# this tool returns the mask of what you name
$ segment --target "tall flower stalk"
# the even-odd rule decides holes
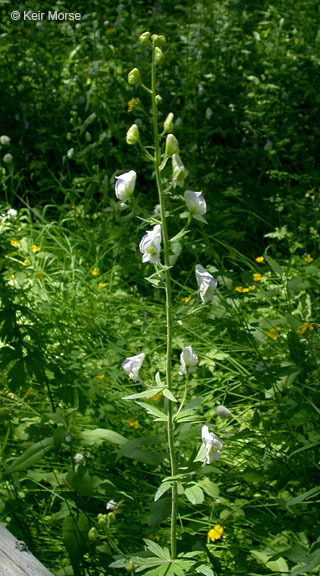
[[[157,108],[156,73],[157,67],[155,42],[153,42],[152,51],[151,93],[152,103],[154,148],[155,150],[154,157],[155,173],[159,199],[162,230],[164,261],[165,291],[166,299],[166,386],[169,391],[172,391],[172,374],[171,370],[172,356],[172,310],[171,281],[169,259],[169,241],[166,217],[165,212],[165,198],[160,168],[161,162],[161,151],[159,139],[159,134]],[[168,401],[168,408],[167,433],[171,472],[171,476],[175,476],[177,471],[174,444],[173,402]],[[175,481],[172,485],[171,520],[170,540],[171,548],[171,557],[173,560],[176,556],[176,530],[178,501],[177,484]]]

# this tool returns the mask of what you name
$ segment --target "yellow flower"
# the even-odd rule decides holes
[[[139,426],[139,422],[133,418],[130,418],[128,421],[130,427],[134,427],[132,428],[137,429]]]
[[[313,325],[312,324],[308,322],[304,322],[301,326],[300,325],[296,331],[298,335],[302,336],[306,331],[307,330],[313,331],[314,329]]]
[[[307,263],[311,263],[313,260],[312,256],[308,253],[304,258],[304,261]]]
[[[256,262],[258,263],[262,263],[264,262],[264,258],[263,256],[260,256],[256,257]]]
[[[25,266],[29,266],[30,264],[30,263],[28,259],[25,259],[22,264]]]
[[[192,296],[190,294],[189,296],[182,298],[182,300],[183,302],[188,303],[190,301]]]
[[[100,374],[98,376],[97,374],[97,378],[100,380],[103,380],[104,378],[104,374]]]
[[[14,240],[14,239],[10,241],[11,246],[17,246],[19,245],[19,241],[18,240]]]
[[[101,288],[103,288],[107,286],[107,283],[101,282],[99,282],[98,286]]]
[[[241,286],[237,286],[235,289],[236,292],[242,293],[243,291],[243,287]]]
[[[40,251],[40,247],[38,245],[34,244],[32,244],[31,249],[31,251],[35,253]]]
[[[220,539],[224,531],[222,526],[218,525],[215,526],[215,527],[208,532],[208,536],[211,541],[213,542],[216,540]]]
[[[116,72],[119,76],[122,72],[122,68],[121,67],[117,67],[116,70]]]
[[[10,278],[12,281],[15,277],[15,275],[14,274],[10,274]]]
[[[111,35],[115,33],[116,31],[116,29],[114,28],[109,28],[106,30],[106,34],[109,35]]]
[[[163,395],[162,392],[160,392],[158,393],[153,396],[152,396],[151,400],[153,401],[157,401],[162,398]]]
[[[109,66],[107,66],[103,69],[106,71],[109,71]]]
[[[279,332],[274,328],[272,328],[265,334],[270,338],[276,340],[279,336]]]
[[[128,102],[128,112],[131,112],[133,108],[135,102],[135,98],[131,98]]]
[[[98,275],[99,275],[99,268],[97,267],[93,268],[91,271],[91,275],[94,277]]]
[[[36,276],[34,277],[38,278],[42,278],[44,276],[44,272],[42,271],[40,271],[34,275]]]
[[[262,281],[262,277],[263,278],[261,274],[259,273],[254,273],[253,276],[253,280],[257,282],[258,282]]]
[[[242,292],[245,293],[250,292],[253,288],[252,286],[248,286],[248,287],[243,288]]]

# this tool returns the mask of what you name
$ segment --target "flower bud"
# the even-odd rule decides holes
[[[66,136],[67,140],[70,141],[72,140],[72,135],[69,131]]]
[[[8,153],[6,154],[5,154],[3,158],[3,162],[7,164],[11,164],[13,160],[13,158],[12,154]]]
[[[139,143],[140,138],[138,126],[135,124],[133,124],[129,129],[126,136],[126,142],[130,145],[135,145],[138,141]]]
[[[173,156],[173,154],[179,154],[179,146],[178,142],[176,138],[173,134],[168,134],[166,139],[165,154],[165,155],[169,157]]]
[[[132,170],[123,174],[116,176],[115,189],[115,193],[117,198],[123,202],[127,201],[132,195],[134,191],[136,180],[136,172]]]
[[[128,75],[128,82],[130,85],[134,85],[141,82],[140,71],[137,69],[139,68],[135,68],[131,70]]]
[[[216,405],[216,414],[222,419],[226,419],[230,417],[231,415],[231,411],[230,413],[229,409],[222,405],[218,405],[217,407]]]
[[[160,65],[162,64],[164,60],[164,56],[162,50],[158,47],[156,47],[155,50],[155,62]]]
[[[87,131],[85,134],[85,138],[87,142],[90,142],[92,138],[90,132]]]
[[[164,122],[164,132],[167,133],[172,133],[173,131],[173,122],[174,116],[172,112],[170,112]]]
[[[151,37],[154,47],[160,47],[158,48],[164,47],[166,43],[166,39],[164,35],[161,35],[153,34]]]
[[[135,571],[135,566],[132,560],[129,560],[127,564],[127,571],[131,573],[134,573]]]
[[[142,47],[145,47],[149,45],[150,41],[150,32],[146,31],[147,32],[142,33],[139,38],[140,43]]]
[[[163,99],[160,95],[156,95],[155,98],[155,100],[157,104],[161,104],[163,100]]]
[[[116,519],[116,516],[114,512],[110,512],[108,515],[109,524],[110,523],[114,523]]]
[[[95,527],[93,527],[89,530],[88,535],[88,539],[93,542],[97,540],[98,536],[98,535],[97,531]]]
[[[172,159],[172,164],[173,172],[172,181],[174,189],[177,186],[183,187],[185,178],[187,177],[189,173],[188,171],[184,166],[179,155],[177,154],[173,154]]]
[[[105,527],[107,524],[107,515],[105,514],[99,514],[98,517],[98,525],[101,527]]]

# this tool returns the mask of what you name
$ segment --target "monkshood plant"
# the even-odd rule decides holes
[[[202,573],[208,576],[214,576],[209,564],[203,564],[203,551],[195,551],[178,554],[177,546],[178,488],[183,491],[183,484],[187,486],[185,493],[189,492],[189,501],[197,503],[197,484],[191,481],[185,469],[179,468],[175,434],[179,425],[187,423],[197,423],[194,410],[185,406],[187,399],[189,377],[197,370],[198,358],[191,345],[185,345],[181,352],[179,374],[185,378],[185,385],[183,391],[173,383],[173,328],[172,273],[171,246],[180,239],[185,238],[192,218],[205,223],[206,202],[201,191],[186,190],[184,194],[187,216],[186,224],[178,234],[170,238],[168,228],[166,198],[175,188],[183,188],[188,174],[180,156],[179,144],[173,133],[173,113],[169,113],[164,122],[161,134],[158,119],[158,104],[162,101],[157,92],[157,70],[164,58],[162,50],[165,44],[165,37],[144,32],[140,37],[140,43],[151,50],[152,55],[151,72],[151,87],[146,86],[142,81],[140,71],[135,67],[128,75],[129,84],[138,85],[147,92],[151,99],[152,112],[153,146],[145,147],[142,142],[137,124],[133,124],[128,131],[126,139],[129,145],[138,145],[147,161],[152,165],[155,176],[160,208],[160,217],[150,216],[148,229],[140,241],[139,247],[142,257],[142,262],[154,265],[155,271],[149,279],[152,283],[165,289],[166,323],[165,383],[158,371],[155,375],[155,385],[147,387],[141,392],[127,396],[123,399],[135,402],[158,422],[163,422],[166,426],[168,455],[170,464],[170,475],[163,480],[155,495],[157,501],[165,492],[171,492],[170,548],[164,548],[149,539],[145,540],[146,550],[142,555],[130,556],[120,553],[118,546],[113,547],[118,554],[115,562],[110,566],[116,568],[126,568],[130,571],[146,571],[154,576],[193,573]],[[219,458],[223,442],[210,430],[208,425],[202,425],[202,444],[194,461],[194,470],[208,464]],[[137,175],[133,169],[116,177],[115,194],[124,206],[129,206],[135,187]],[[195,267],[195,277],[198,284],[201,302],[205,304],[213,298],[217,283],[211,274],[199,264]],[[131,380],[143,384],[139,373],[145,358],[145,352],[124,359],[122,368]],[[164,396],[164,409],[160,410],[148,401],[158,395]],[[220,525],[209,531],[209,539],[214,540],[220,538],[223,530]],[[171,179],[164,178],[163,174],[170,161],[172,165]],[[104,520],[110,545],[113,545],[108,530],[109,524]]]

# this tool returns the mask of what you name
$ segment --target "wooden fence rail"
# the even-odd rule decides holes
[[[18,541],[5,527],[0,524],[0,576],[53,576],[30,552],[22,541]]]

